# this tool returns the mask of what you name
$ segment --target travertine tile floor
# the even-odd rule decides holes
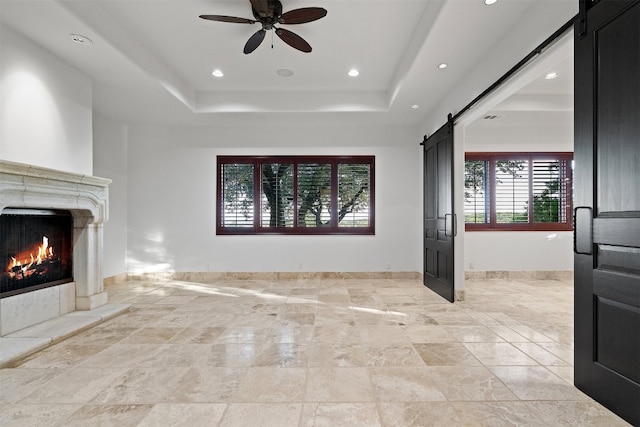
[[[560,426],[614,426],[627,424],[572,386],[573,331],[572,283],[568,281],[502,280],[466,281],[467,301],[449,304],[414,280],[302,280],[298,281],[223,281],[207,284],[173,281],[130,282],[107,288],[111,302],[132,303],[130,311],[46,349],[0,371],[0,425],[5,426],[320,426],[500,426],[505,425]]]

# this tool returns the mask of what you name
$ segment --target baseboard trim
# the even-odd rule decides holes
[[[383,272],[178,272],[156,273],[124,273],[106,278],[104,280],[105,285],[109,285],[121,283],[128,281],[153,280],[174,280],[198,282],[202,282],[218,280],[346,280],[350,279],[355,280],[382,280],[386,279],[401,280],[422,280],[422,275],[418,272],[389,272],[385,271]]]
[[[485,280],[496,279],[519,280],[573,280],[573,271],[465,271],[465,280]]]

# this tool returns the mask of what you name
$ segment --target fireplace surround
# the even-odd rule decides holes
[[[108,218],[108,187],[112,180],[108,179],[65,172],[29,165],[0,160],[0,214],[6,209],[38,209],[67,211],[71,214],[73,227],[72,240],[72,268],[73,282],[36,290],[0,299],[0,335],[3,336],[11,333],[76,310],[92,310],[107,303],[108,297],[103,287],[102,257],[103,253],[103,224]]]

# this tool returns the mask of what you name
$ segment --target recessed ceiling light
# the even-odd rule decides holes
[[[417,104],[415,104],[410,107],[413,109],[418,109],[419,107],[419,105]]]
[[[288,69],[278,69],[276,72],[276,74],[282,77],[289,77],[293,76],[294,72],[292,70]]]
[[[550,80],[550,79],[554,79],[558,77],[558,73],[556,72],[552,72],[547,74],[546,73],[545,79]]]
[[[440,63],[438,66],[439,69],[443,69],[447,68],[448,64],[444,63]]]
[[[487,5],[492,5],[496,3],[498,1],[496,0],[484,0],[484,4]]]
[[[224,76],[224,74],[221,70],[217,69],[213,71],[212,74],[214,77],[218,77],[219,78]]]
[[[358,76],[359,75],[359,71],[356,69],[351,69],[348,73],[349,76],[354,77]]]
[[[85,45],[91,45],[93,44],[92,40],[85,36],[77,34],[70,34],[72,41],[78,44]]]

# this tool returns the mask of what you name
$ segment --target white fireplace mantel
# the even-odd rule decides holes
[[[74,220],[73,276],[75,284],[75,305],[74,310],[91,310],[107,303],[107,295],[103,287],[102,259],[103,255],[103,224],[108,218],[108,190],[111,180],[97,177],[75,174],[29,165],[0,160],[0,213],[5,208],[27,208],[67,210],[72,213]],[[19,295],[24,298],[32,292]]]

